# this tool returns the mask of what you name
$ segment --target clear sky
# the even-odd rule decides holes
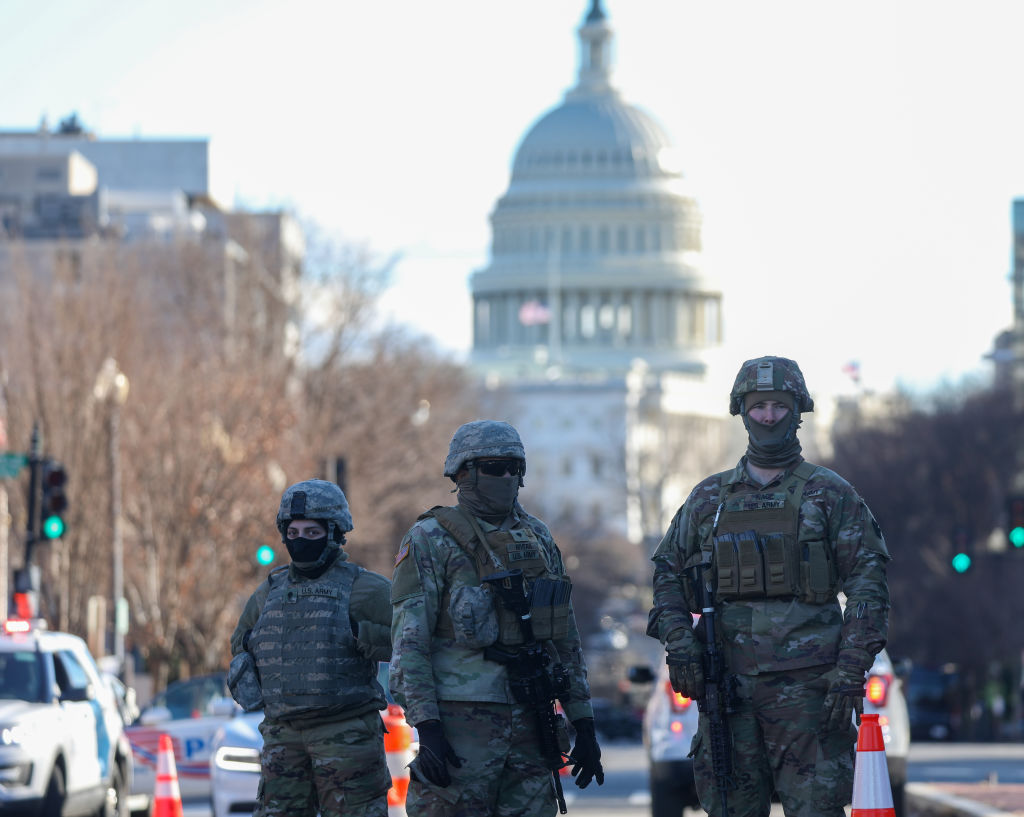
[[[616,34],[615,83],[629,100],[653,114],[671,134],[704,213],[705,262],[725,289],[725,331],[736,360],[771,352],[799,359],[813,390],[850,388],[840,367],[858,359],[866,388],[925,387],[979,369],[996,333],[1010,325],[1010,202],[1024,193],[1024,106],[1020,100],[1020,32],[1024,30],[1024,4],[1016,0],[718,0],[601,0]],[[441,347],[463,355],[470,344],[468,274],[487,263],[490,211],[505,188],[518,139],[576,81],[578,27],[591,0],[289,0],[175,0],[0,0],[0,128],[35,128],[45,114],[52,126],[73,110],[100,137],[209,137],[214,191],[228,204],[253,207],[288,207],[347,241],[364,243],[381,255],[402,254],[384,306],[392,316],[434,336]]]

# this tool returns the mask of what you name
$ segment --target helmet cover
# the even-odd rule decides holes
[[[444,476],[454,477],[467,461],[479,458],[513,458],[523,460],[525,469],[525,450],[518,433],[514,427],[507,422],[490,420],[478,420],[464,424],[458,428],[453,436],[444,465]]]
[[[339,541],[341,534],[353,530],[353,522],[347,499],[338,485],[318,478],[297,483],[289,487],[283,494],[276,520],[277,526],[283,538],[286,534],[288,523],[294,519],[319,520],[327,523],[329,540]]]
[[[737,375],[730,396],[730,414],[735,415],[744,413],[744,396],[754,391],[779,391],[790,392],[794,396],[797,412],[801,413],[813,411],[813,401],[809,394],[801,371],[797,363],[791,359],[775,356],[765,356],[744,362]]]

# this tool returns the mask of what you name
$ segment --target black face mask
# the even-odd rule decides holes
[[[292,539],[286,538],[283,541],[293,562],[304,564],[316,562],[321,556],[327,544],[327,537],[325,535],[316,539],[297,537]]]

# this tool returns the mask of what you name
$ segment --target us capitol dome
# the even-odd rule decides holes
[[[491,213],[492,237],[490,264],[470,277],[473,306],[473,366],[496,381],[625,375],[637,358],[653,370],[671,370],[700,376],[706,368],[705,354],[722,343],[721,290],[701,269],[701,212],[687,187],[670,137],[652,116],[624,100],[612,84],[611,57],[613,31],[599,0],[593,0],[579,31],[580,55],[578,79],[559,105],[543,115],[529,128],[516,150],[509,185]]]

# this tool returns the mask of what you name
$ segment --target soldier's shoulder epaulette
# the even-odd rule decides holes
[[[522,516],[522,520],[525,525],[532,529],[534,533],[543,538],[553,539],[548,526],[540,519],[524,511],[520,506],[519,510]]]
[[[438,512],[456,510],[448,506],[437,505],[420,514],[417,518],[416,522],[430,518],[435,518],[438,516]]]
[[[719,496],[722,492],[728,478],[734,472],[728,471],[714,474],[699,482],[691,491],[686,501],[687,504],[693,507],[698,507],[708,504],[717,504]]]
[[[842,492],[856,492],[852,485],[843,477],[834,471],[824,466],[816,465],[808,478],[808,486],[815,489],[826,488],[830,488]],[[806,462],[800,465],[809,465]]]
[[[271,585],[286,572],[287,572],[290,566],[286,564],[284,565],[279,565],[271,570],[267,577],[267,583]]]

